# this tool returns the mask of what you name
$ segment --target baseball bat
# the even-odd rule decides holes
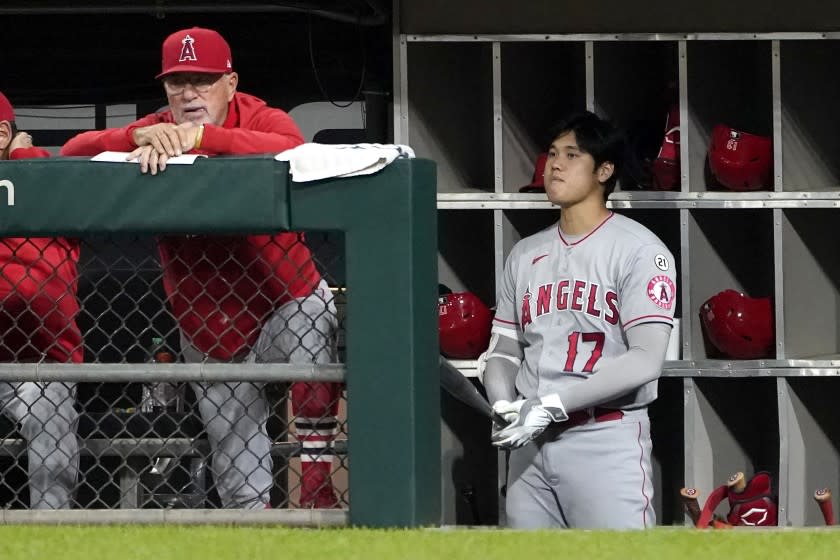
[[[685,487],[680,490],[680,494],[682,502],[693,523],[696,525],[700,517],[701,511],[698,501],[699,493],[695,488],[685,488]]]
[[[734,474],[730,476],[727,482],[727,487],[732,491],[736,493],[740,493],[744,491],[746,486],[746,481],[744,473],[739,471]]]
[[[834,515],[832,501],[831,502],[832,495],[830,489],[826,488],[815,490],[814,497],[822,513],[826,525],[831,526],[835,525]]]
[[[507,423],[502,416],[495,412],[490,404],[464,375],[445,358],[441,355],[440,360],[440,382],[442,387],[451,395],[458,400],[478,411],[489,418],[500,427],[505,427]]]

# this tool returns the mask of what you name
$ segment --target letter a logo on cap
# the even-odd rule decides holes
[[[193,46],[194,40],[190,35],[186,35],[182,41],[182,47],[179,59],[179,62],[192,61],[197,61],[197,57]]]

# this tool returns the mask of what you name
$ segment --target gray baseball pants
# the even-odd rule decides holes
[[[65,509],[71,507],[79,468],[79,445],[77,437],[78,414],[74,408],[75,384],[57,382],[39,383],[33,382],[7,383],[0,383],[0,410],[17,424],[20,433],[27,440],[30,505],[31,509]]]
[[[269,501],[269,492],[273,482],[272,476],[271,441],[266,429],[269,408],[264,391],[264,383],[191,383],[213,455],[212,470],[223,507],[230,508],[257,509],[264,508]],[[329,363],[335,359],[334,343],[337,326],[336,308],[327,284],[322,280],[317,289],[309,296],[289,302],[277,309],[263,327],[255,345],[240,362],[249,363]],[[204,362],[219,363],[223,361],[207,357],[196,349],[181,335],[183,359],[188,363]]]
[[[506,502],[508,526],[519,529],[564,528],[608,529],[643,529],[655,526],[655,515],[652,504],[651,454],[650,425],[646,409],[625,412],[623,418],[604,422],[592,422],[563,430],[562,424],[548,430],[534,442],[510,453]]]

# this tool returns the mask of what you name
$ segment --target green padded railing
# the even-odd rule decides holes
[[[287,165],[268,156],[200,159],[192,166],[171,165],[159,176],[141,175],[137,164],[95,163],[76,158],[3,162],[0,166],[0,235],[87,235],[107,233],[256,233],[285,229],[345,231],[347,297],[346,348],[349,442],[350,524],[380,527],[435,525],[441,520],[440,417],[436,315],[437,279],[436,175],[434,163],[426,160],[398,160],[376,175],[299,184],[290,182]]]

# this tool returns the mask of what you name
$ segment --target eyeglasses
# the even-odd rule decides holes
[[[185,72],[168,76],[163,79],[164,89],[168,95],[181,95],[189,84],[198,94],[206,94],[225,74],[186,73]]]

